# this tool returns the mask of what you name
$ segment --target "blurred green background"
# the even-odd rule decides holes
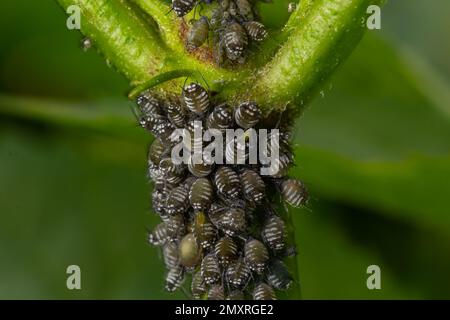
[[[291,173],[307,181],[312,195],[310,209],[294,211],[302,292],[304,299],[344,299],[351,298],[376,299],[450,298],[450,42],[448,37],[450,4],[449,0],[390,0],[382,12],[382,31],[370,31],[348,61],[335,75],[299,121],[296,134],[297,166]],[[146,152],[149,137],[137,127],[125,95],[129,87],[127,81],[112,68],[93,50],[84,53],[79,46],[81,35],[65,28],[65,13],[51,0],[1,0],[0,8],[0,298],[43,299],[95,298],[100,299],[151,299],[184,298],[181,294],[168,294],[163,291],[163,266],[158,250],[146,245],[146,228],[158,221],[150,211],[149,197],[150,189],[145,176]],[[80,265],[82,272],[82,291],[69,291],[66,287],[66,267],[72,264]],[[372,264],[380,265],[382,273],[382,290],[368,291],[366,268]]]

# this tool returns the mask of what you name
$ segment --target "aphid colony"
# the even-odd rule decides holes
[[[187,276],[191,278],[190,291],[193,298],[224,299],[276,299],[275,290],[287,290],[292,282],[292,277],[282,260],[290,254],[292,247],[287,244],[287,226],[271,205],[277,202],[279,194],[289,206],[298,207],[304,205],[308,197],[305,186],[301,181],[284,177],[293,159],[289,145],[289,131],[280,129],[279,149],[280,156],[278,172],[271,176],[260,176],[259,171],[260,165],[219,165],[202,163],[174,164],[170,154],[173,144],[169,136],[177,127],[193,131],[192,120],[200,120],[204,129],[248,128],[262,126],[261,111],[256,103],[249,101],[242,102],[234,108],[225,103],[213,103],[208,91],[198,84],[192,83],[183,88],[181,97],[162,100],[147,92],[137,98],[140,114],[140,125],[156,136],[148,154],[148,175],[154,183],[154,189],[151,197],[153,210],[163,220],[148,233],[148,243],[162,247],[163,258],[167,271],[165,289],[171,292],[180,287]],[[193,141],[194,145],[203,141]]]
[[[218,4],[210,16],[212,17],[202,16],[198,19],[190,21],[191,26],[186,39],[186,47],[191,50],[201,47],[208,39],[210,32],[216,49],[217,62],[222,65],[226,59],[231,62],[243,63],[245,60],[245,53],[251,41],[259,42],[265,39],[268,34],[264,25],[257,21],[257,15],[254,8],[254,1],[246,0],[218,0]],[[179,17],[183,17],[198,5],[201,1],[189,0],[172,0],[172,6],[174,11]],[[203,1],[209,3],[213,1]]]

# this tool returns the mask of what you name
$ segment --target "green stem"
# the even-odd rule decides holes
[[[290,34],[285,44],[276,55],[262,70],[252,89],[249,93],[251,98],[279,110],[283,110],[287,106],[304,106],[333,72],[349,55],[360,40],[366,29],[365,23],[367,7],[372,4],[381,5],[385,0],[320,0],[308,5],[309,14],[303,15],[301,11],[292,17],[288,24],[289,28],[284,30]]]
[[[168,14],[171,9],[168,5],[158,0],[130,0],[135,3],[145,12],[149,15],[155,20],[159,27],[160,32],[163,39],[166,44],[175,51],[179,52],[184,51],[184,47],[182,42],[179,37],[180,19],[177,19],[174,14]]]

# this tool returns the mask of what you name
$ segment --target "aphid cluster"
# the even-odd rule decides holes
[[[268,33],[264,25],[258,21],[258,17],[253,0],[217,0],[218,4],[211,14],[211,17],[204,16],[190,21],[191,26],[186,38],[186,47],[190,50],[196,49],[204,45],[211,33],[216,51],[217,61],[221,66],[226,61],[241,63],[245,62],[245,55],[251,41],[256,42],[260,42],[266,38]],[[188,0],[173,0],[172,5],[173,9],[178,16],[183,17],[199,4],[200,1]],[[212,1],[204,1],[209,3]]]
[[[182,286],[185,277],[191,278],[190,291],[193,298],[224,299],[276,299],[276,290],[287,290],[292,282],[292,277],[282,261],[293,248],[287,242],[287,227],[281,216],[273,209],[280,195],[289,206],[298,207],[304,205],[308,197],[304,184],[300,181],[284,177],[293,160],[289,145],[289,130],[280,128],[279,140],[267,141],[279,145],[279,170],[272,175],[262,176],[259,169],[267,164],[232,164],[228,165],[207,164],[204,158],[200,165],[194,161],[177,165],[170,156],[174,143],[169,135],[177,128],[183,128],[190,132],[195,130],[194,120],[201,121],[202,129],[218,129],[225,137],[225,129],[264,128],[261,110],[256,103],[249,101],[242,102],[233,108],[227,104],[214,101],[207,90],[198,84],[192,83],[183,88],[181,96],[163,100],[147,92],[137,98],[140,125],[156,137],[148,152],[148,175],[155,184],[151,198],[153,211],[163,220],[148,233],[148,243],[162,247],[163,260],[167,268],[165,289],[171,292]],[[190,147],[204,143],[193,138]],[[227,145],[223,153],[230,151]]]

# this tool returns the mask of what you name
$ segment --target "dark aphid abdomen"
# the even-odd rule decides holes
[[[203,15],[200,19],[194,22],[188,34],[187,39],[187,45],[188,49],[194,49],[198,48],[204,44],[208,37],[209,31],[209,22],[207,17]]]
[[[206,178],[198,178],[192,185],[189,194],[189,200],[191,205],[194,210],[199,211],[207,211],[209,208],[213,199],[213,189],[210,180]]]
[[[253,293],[253,299],[256,300],[276,300],[276,297],[274,289],[269,285],[263,282],[261,282],[255,286]]]
[[[261,111],[258,105],[254,102],[244,102],[237,107],[235,111],[235,120],[238,125],[243,128],[246,129],[250,128],[256,125],[259,121],[262,115]]]
[[[201,265],[201,274],[206,284],[212,284],[218,282],[221,276],[221,272],[220,267],[218,260],[215,256],[214,254],[207,254],[203,259]]]
[[[178,17],[183,17],[193,9],[196,3],[196,1],[194,0],[172,0],[172,7]]]
[[[305,186],[301,181],[294,179],[286,179],[281,184],[281,192],[284,200],[289,204],[294,207],[300,207],[305,204],[308,199],[308,194],[307,190]]]
[[[263,243],[256,239],[251,239],[246,242],[244,249],[244,255],[245,261],[250,268],[252,270],[260,274],[262,274],[266,267],[269,258],[269,254],[267,249]]]
[[[284,249],[287,235],[286,230],[286,226],[283,220],[279,217],[275,215],[271,215],[273,216],[268,217],[264,223],[261,234],[262,237],[267,246],[273,250],[278,251]]]
[[[248,21],[250,22],[245,22],[243,25],[251,39],[259,42],[265,39],[268,35],[268,33],[265,27],[262,23],[255,21]]]
[[[240,191],[241,185],[240,187],[240,182],[239,177],[233,169],[229,167],[223,166],[216,171],[214,178],[215,185],[219,194],[220,195],[227,199],[234,199],[238,198]]]
[[[188,110],[189,110],[195,114],[199,115],[203,115],[208,109],[210,104],[208,92],[204,88],[198,84],[194,83],[190,83],[188,86],[183,89],[183,100]]]

